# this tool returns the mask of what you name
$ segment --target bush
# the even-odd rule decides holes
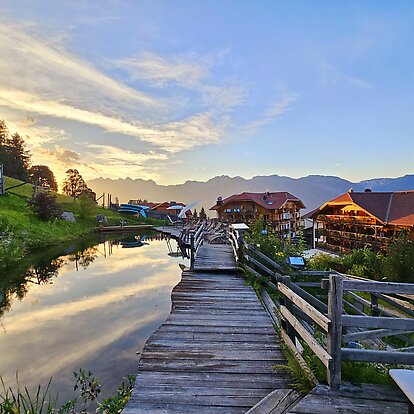
[[[3,233],[0,237],[0,269],[4,269],[9,267],[20,261],[19,260],[23,257],[25,253],[25,249],[23,244],[18,240],[13,239],[11,234]]]
[[[390,245],[384,266],[384,274],[391,280],[402,282],[414,283],[414,241],[409,239],[408,231],[402,230],[397,238]]]
[[[29,204],[34,213],[41,219],[45,220],[49,220],[57,218],[61,218],[63,211],[61,206],[57,202],[56,196],[49,192],[39,192]]]
[[[84,193],[83,193],[78,197],[79,205],[79,215],[81,219],[84,219],[90,217],[93,213],[95,211],[96,203],[88,194]]]
[[[336,257],[326,254],[321,253],[314,256],[307,261],[307,268],[311,270],[317,270],[326,271],[335,270],[340,272],[344,271],[344,267],[342,263],[342,259],[340,257]]]

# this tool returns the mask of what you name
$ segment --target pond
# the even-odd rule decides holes
[[[171,290],[180,281],[181,272],[178,263],[188,264],[187,259],[183,259],[175,241],[167,239],[155,233],[134,235],[93,235],[63,247],[47,249],[31,256],[15,271],[0,277],[0,373],[7,385],[14,385],[17,370],[20,384],[32,388],[40,384],[46,384],[53,375],[51,390],[53,394],[59,391],[59,401],[64,403],[75,396],[73,389],[74,379],[73,372],[83,368],[90,371],[101,380],[103,390],[102,396],[112,395],[124,376],[137,371],[138,356],[150,334],[161,325],[169,314],[171,303]]]

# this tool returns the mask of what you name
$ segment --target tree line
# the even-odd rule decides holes
[[[0,120],[0,164],[3,164],[4,170],[4,175],[12,178],[31,183],[44,189],[58,192],[58,185],[53,172],[47,165],[31,165],[31,155],[22,136],[17,132],[10,134],[9,130],[4,120]],[[84,194],[94,200],[96,199],[96,194],[90,189],[77,169],[71,168],[66,171],[66,177],[62,185],[62,192],[75,200]]]

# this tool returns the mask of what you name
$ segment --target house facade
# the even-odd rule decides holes
[[[377,251],[386,252],[392,239],[396,236],[401,229],[407,229],[410,238],[414,240],[414,191],[388,192],[373,192],[369,190],[362,192],[356,192],[350,191],[326,203],[311,214],[314,221],[316,244],[329,250],[348,253],[355,249],[367,247]]]
[[[253,222],[263,218],[272,226],[275,231],[285,237],[293,237],[299,229],[300,223],[300,209],[305,208],[303,202],[298,198],[287,192],[274,192],[256,193],[244,192],[244,193],[233,195],[224,199],[219,197],[216,203],[210,210],[215,210],[219,221],[230,223]]]

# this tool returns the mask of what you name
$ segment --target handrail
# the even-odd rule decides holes
[[[194,230],[190,230],[189,234],[190,244],[190,270],[193,270],[194,268],[195,259],[199,248],[202,245],[204,236],[205,222],[202,222],[194,232]]]

